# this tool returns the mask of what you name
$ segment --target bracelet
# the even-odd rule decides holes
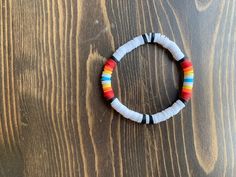
[[[103,71],[101,76],[101,80],[103,92],[105,99],[110,102],[111,106],[119,113],[124,117],[131,120],[139,123],[150,124],[155,124],[166,120],[180,112],[185,106],[190,99],[191,98],[194,78],[194,75],[192,63],[189,59],[187,59],[176,44],[165,36],[158,33],[145,33],[145,34],[138,36],[124,44],[116,50],[112,57],[107,60],[104,66]],[[164,48],[168,49],[175,59],[180,65],[184,74],[184,77],[182,89],[180,93],[179,99],[166,109],[162,111],[152,115],[146,114],[142,114],[131,110],[121,103],[118,98],[115,97],[112,87],[111,83],[112,73],[117,64],[125,55],[133,50],[138,47],[148,43],[157,43],[164,47]]]

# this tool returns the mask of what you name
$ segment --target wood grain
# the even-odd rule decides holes
[[[0,6],[0,177],[124,177],[177,177],[181,176],[199,177],[210,176],[208,177],[236,176],[236,111],[235,107],[236,95],[236,61],[235,47],[236,39],[236,1],[210,0],[196,0],[192,1],[182,0],[174,1],[136,0],[132,1],[120,0],[1,0]],[[116,48],[136,35],[152,31],[159,32],[165,34],[179,45],[192,60],[195,68],[196,81],[192,100],[182,112],[173,118],[160,124],[148,126],[136,124],[123,118],[111,109],[102,97],[99,77],[104,62]],[[181,79],[178,73],[178,65],[172,61],[170,53],[156,45],[146,45],[127,55],[119,65],[114,74],[113,84],[117,97],[130,108],[143,112],[152,113],[159,111],[169,106],[177,97]]]

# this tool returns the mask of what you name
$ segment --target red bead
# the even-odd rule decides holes
[[[180,63],[180,64],[182,68],[186,68],[190,66],[192,66],[192,62],[190,60],[186,59],[184,59],[184,61]]]
[[[183,92],[182,90],[181,94],[181,98],[185,100],[186,101],[190,100],[192,93],[190,92]]]
[[[107,65],[112,68],[116,68],[115,67],[117,63],[112,59],[108,59],[105,64],[106,65]]]
[[[105,92],[104,93],[104,97],[108,100],[112,98],[114,98],[114,93],[112,89],[111,91]]]

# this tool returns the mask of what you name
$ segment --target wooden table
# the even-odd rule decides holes
[[[210,0],[159,0],[110,0],[1,0],[0,7],[0,177],[123,177],[170,177],[187,176],[202,177],[206,176],[217,177],[231,177],[236,175],[236,111],[235,107],[236,97],[236,61],[235,47],[236,35],[236,0]],[[137,35],[153,31],[163,33],[178,44],[192,60],[195,68],[195,82],[193,98],[181,113],[167,121],[156,125],[142,125],[126,120],[113,111],[103,99],[99,80],[103,64],[116,48]],[[115,92],[125,105],[139,112],[154,113],[167,107],[177,98],[181,80],[177,63],[173,62],[170,53],[156,45],[146,45],[125,56],[114,73],[113,82]]]

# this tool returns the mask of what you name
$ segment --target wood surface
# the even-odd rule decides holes
[[[235,47],[236,39],[236,0],[99,0],[0,0],[0,177],[164,177],[206,177],[232,177],[236,175],[236,86],[236,61]],[[192,60],[195,68],[195,81],[193,98],[181,113],[167,121],[156,125],[142,125],[126,120],[114,111],[103,99],[99,79],[104,61],[122,44],[137,35],[153,31],[163,33],[178,44]],[[125,57],[114,72],[113,85],[117,96],[126,106],[141,112],[154,113],[168,107],[177,97],[181,81],[178,64],[173,61],[170,53],[157,45],[147,45],[139,48]]]

